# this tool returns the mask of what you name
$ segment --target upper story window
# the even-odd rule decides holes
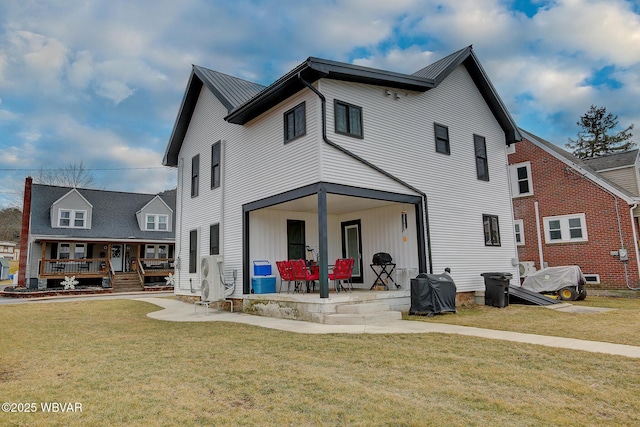
[[[212,145],[211,156],[211,189],[220,187],[220,174],[221,152],[221,142],[219,141]]]
[[[209,250],[210,255],[216,255],[220,254],[220,235],[219,224],[218,223],[210,225],[210,252]]]
[[[60,209],[58,219],[58,227],[67,228],[86,228],[86,211],[80,210]]]
[[[524,162],[522,163],[514,164],[509,166],[513,197],[533,195],[533,189],[531,171],[531,162]]]
[[[436,152],[445,154],[450,155],[450,145],[448,127],[435,123],[434,122],[435,144]]]
[[[146,231],[168,231],[168,215],[164,215],[146,214]]]
[[[484,214],[483,217],[484,234],[485,240],[485,246],[501,246],[498,216]]]
[[[514,231],[516,243],[519,247],[525,245],[525,237],[524,233],[523,220],[514,220]]]
[[[298,137],[306,134],[306,103],[304,102],[284,113],[284,139],[285,143],[290,141]]]
[[[477,180],[489,181],[488,160],[486,146],[486,142],[484,137],[474,134],[474,145],[476,162],[477,176]]]
[[[581,213],[579,214],[565,215],[559,216],[547,217],[543,218],[545,233],[545,239],[547,243],[556,243],[575,242],[588,241],[585,213]]]
[[[336,100],[334,101],[335,123],[335,132],[338,133],[361,138],[363,137],[363,126],[362,109],[361,107]]]
[[[196,197],[199,193],[199,163],[200,165],[199,158],[199,154],[192,158],[191,179],[191,197]]]

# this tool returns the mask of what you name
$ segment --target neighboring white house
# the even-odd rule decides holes
[[[192,295],[199,286],[199,259],[210,254],[223,254],[225,275],[237,274],[235,298],[250,293],[253,260],[268,260],[273,266],[277,260],[306,257],[307,246],[316,249],[320,265],[320,298],[328,297],[327,267],[340,257],[355,257],[354,288],[370,289],[376,277],[370,266],[374,253],[389,252],[397,266],[395,279],[406,289],[417,272],[440,272],[450,266],[458,292],[484,290],[483,272],[500,271],[518,275],[506,152],[507,146],[520,140],[520,133],[470,46],[410,75],[315,58],[310,58],[267,87],[194,65],[162,164],[178,168],[176,215],[176,295]]]
[[[16,242],[0,241],[0,258],[5,258],[11,260],[18,260],[19,252],[19,248]]]

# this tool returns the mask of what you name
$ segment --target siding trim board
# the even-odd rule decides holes
[[[320,267],[320,298],[328,298],[329,292],[327,270],[327,200],[326,195],[331,194],[408,204],[414,205],[416,213],[416,229],[418,245],[418,256],[419,268],[421,272],[428,271],[426,246],[428,223],[425,228],[425,215],[422,196],[394,193],[372,189],[356,187],[332,183],[318,182],[243,205],[242,242],[243,293],[248,295],[251,291],[250,278],[250,255],[249,251],[250,241],[250,212],[318,194],[319,249],[321,262]]]

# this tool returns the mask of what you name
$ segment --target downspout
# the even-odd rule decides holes
[[[634,240],[634,245],[636,257],[637,266],[639,274],[640,276],[640,260],[638,242],[637,237],[636,239],[637,233],[636,224],[633,212],[638,206],[638,203],[636,203],[630,207],[630,215]],[[640,288],[631,288],[629,289],[636,290],[640,290]]]
[[[540,269],[543,269],[544,267],[543,249],[542,244],[541,229],[539,209],[539,205],[538,201],[535,201],[534,205],[537,231],[538,249],[539,253],[540,265]]]
[[[359,162],[389,178],[407,188],[419,194],[422,199],[423,208],[425,213],[427,253],[429,268],[429,273],[433,274],[430,234],[427,201],[427,197],[425,193],[397,177],[364,159],[332,141],[327,137],[326,124],[326,99],[321,92],[308,82],[303,79],[299,71],[297,76],[301,83],[307,87],[320,98],[322,107],[322,137],[324,142]]]

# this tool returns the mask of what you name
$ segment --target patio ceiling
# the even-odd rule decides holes
[[[332,194],[327,194],[327,214],[332,215],[338,215],[350,212],[358,211],[377,208],[394,204],[395,202],[357,197]],[[318,209],[318,200],[316,195],[309,196],[282,203],[266,208],[274,210],[316,213]]]

